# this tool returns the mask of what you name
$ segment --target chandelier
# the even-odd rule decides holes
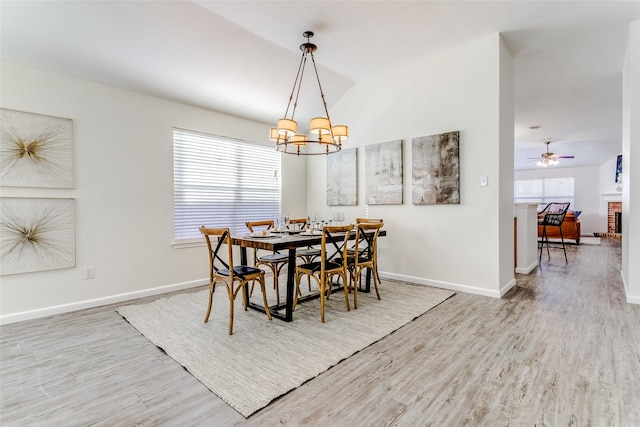
[[[298,70],[285,112],[284,117],[278,120],[277,127],[270,129],[270,139],[275,142],[278,151],[289,154],[306,155],[315,155],[335,153],[341,150],[343,141],[349,138],[348,126],[344,125],[332,125],[317,70],[313,52],[317,51],[317,46],[308,40],[315,34],[309,30],[302,34],[308,41],[300,45],[302,54]],[[309,56],[311,60],[320,92],[320,95],[324,109],[324,116],[311,118],[309,132],[314,135],[312,137],[298,133],[297,123],[294,119],[295,114],[305,69]]]

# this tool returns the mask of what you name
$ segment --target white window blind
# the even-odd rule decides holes
[[[181,129],[173,129],[174,155],[174,238],[177,243],[201,238],[199,227],[203,225],[214,228],[229,227],[233,233],[247,233],[245,222],[251,220],[276,219],[280,212],[280,154],[272,147],[265,147],[243,141]]]
[[[574,177],[566,177],[564,178],[546,178],[519,180],[515,180],[514,187],[514,199],[516,203],[534,203],[545,204],[553,202],[571,202],[571,209],[574,209]]]

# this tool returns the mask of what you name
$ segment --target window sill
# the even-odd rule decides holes
[[[176,249],[180,249],[198,247],[206,246],[206,244],[202,239],[198,239],[196,240],[186,240],[175,242],[172,243],[173,248]]]

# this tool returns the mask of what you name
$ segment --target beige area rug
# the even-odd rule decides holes
[[[585,236],[581,236],[580,241],[581,244],[594,245],[600,245],[601,241],[600,237]]]
[[[455,292],[425,286],[384,280],[380,287],[381,301],[376,300],[375,293],[359,293],[358,308],[347,313],[342,292],[332,294],[327,306],[324,325],[320,322],[319,299],[312,300],[299,304],[294,314],[294,321],[289,323],[276,319],[268,321],[265,314],[251,309],[243,312],[241,297],[237,298],[234,321],[234,335],[228,336],[228,298],[224,288],[216,288],[212,313],[208,323],[203,322],[207,301],[208,290],[180,294],[144,304],[118,307],[118,313],[147,338],[187,370],[214,393],[247,418],[275,399],[391,333],[451,297]],[[257,291],[253,296],[253,302],[261,292]]]

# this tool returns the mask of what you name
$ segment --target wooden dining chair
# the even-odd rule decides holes
[[[202,225],[199,229],[206,241],[209,255],[209,267],[210,273],[208,306],[204,321],[208,322],[212,306],[212,300],[216,284],[220,282],[224,283],[227,290],[230,305],[229,314],[229,336],[233,333],[234,307],[236,295],[250,283],[259,282],[262,293],[265,312],[269,320],[272,319],[267,302],[265,286],[265,274],[263,270],[245,265],[234,265],[232,247],[229,228],[208,228]],[[245,292],[242,292],[244,308],[246,312],[248,303]],[[224,245],[227,249],[227,262],[223,261]]]
[[[315,259],[321,255],[321,249],[316,247],[310,246],[305,247],[307,248],[300,248],[296,250],[296,256],[303,261],[301,263],[312,263]],[[307,224],[307,218],[297,218],[295,219],[290,219],[290,224],[299,224],[300,229],[304,230]],[[308,276],[308,286],[309,292],[311,289],[311,280]]]
[[[348,311],[350,310],[348,283],[347,256],[347,243],[354,225],[344,225],[342,226],[325,226],[322,231],[321,252],[319,260],[303,264],[296,266],[296,285],[298,290],[295,294],[294,301],[294,308],[297,303],[299,292],[299,287],[302,276],[312,277],[317,284],[319,289],[321,322],[325,323],[325,301],[332,289],[332,279],[337,276],[343,283],[345,303]]]
[[[380,224],[384,225],[383,219],[377,218],[356,218],[356,226],[359,224]],[[373,254],[373,271],[379,283],[381,282],[378,270],[377,247]],[[380,299],[379,297],[378,295],[378,299]],[[376,243],[377,246],[377,240]]]
[[[357,309],[357,298],[360,279],[364,269],[369,269],[372,273],[373,281],[377,299],[381,300],[378,285],[378,280],[375,273],[375,255],[377,251],[377,243],[379,231],[383,226],[383,222],[368,222],[356,224],[356,234],[355,238],[356,242],[355,249],[347,252],[347,265],[350,275],[350,287],[353,291],[354,305],[354,309]]]
[[[277,251],[264,254],[264,250],[254,248],[254,266],[257,267],[263,265],[269,268],[273,274],[273,284],[276,294],[277,304],[280,304],[279,283],[279,276],[283,267],[288,263],[288,255],[277,252]],[[262,220],[260,221],[247,221],[246,225],[250,232],[273,230],[274,224],[274,220]],[[252,294],[253,290],[253,285],[249,293]]]

